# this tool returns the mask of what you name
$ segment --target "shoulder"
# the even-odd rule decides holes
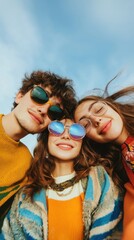
[[[111,178],[102,166],[95,166],[97,167],[92,167],[89,173],[86,186],[85,199],[92,202],[93,206],[97,206],[98,203],[108,202],[112,201],[112,204],[114,204],[115,200],[119,202],[122,201],[122,194],[114,183]]]
[[[42,212],[40,207],[36,202],[31,200],[32,199],[27,196],[26,196],[24,192],[24,188],[17,193],[14,200],[10,210],[4,222],[3,228],[3,232],[7,232],[6,231],[10,223],[11,230],[13,234],[13,236],[16,236],[16,239],[24,239],[24,234],[26,238],[27,239],[43,239],[42,233],[43,233],[42,229],[43,225]]]
[[[28,197],[26,195],[24,191],[25,189],[25,187],[24,187],[22,188],[21,188],[15,196],[12,206],[12,207],[17,206],[19,206],[20,207],[24,200],[25,202],[28,201]]]
[[[116,186],[113,182],[112,178],[110,177],[106,171],[103,166],[94,166],[96,167],[91,167],[90,172],[89,170],[88,181],[88,186],[91,185],[95,192],[96,188],[97,190],[97,191],[101,193],[103,191],[105,191],[105,193],[110,191],[111,193],[113,190],[116,194],[118,191],[118,190]]]
[[[35,215],[39,217],[40,219],[40,224],[42,220],[42,209],[40,205],[33,199],[32,199],[26,195],[24,189],[26,188],[23,188],[17,193],[12,204],[10,211],[10,217],[13,221],[14,216],[16,218],[21,222],[21,219],[25,218],[26,219],[29,221],[30,221],[30,218],[28,217],[32,216],[34,219]]]
[[[30,208],[38,210],[41,208],[44,208],[44,206],[46,202],[46,191],[43,189],[40,191],[36,193],[34,193],[34,195],[32,199],[28,196],[27,195],[25,192],[25,187],[21,189],[16,195],[13,203],[15,207],[16,206],[18,205],[18,208],[27,208],[32,209]]]
[[[121,144],[121,149],[123,150],[127,148],[129,151],[134,151],[134,137],[132,136],[128,136],[126,140],[125,140],[123,144]]]
[[[19,142],[19,144],[17,148],[16,149],[15,155],[13,155],[21,161],[19,161],[20,165],[20,167],[21,165],[23,170],[23,168],[28,169],[32,161],[33,156],[32,155],[30,151],[26,145],[21,142]]]
[[[98,177],[96,178],[100,180],[98,181],[103,181],[104,179],[104,178],[108,177],[106,178],[110,178],[110,177],[107,173],[103,166],[95,166],[91,167],[91,168],[89,172],[89,175],[87,176],[94,178]]]
[[[19,143],[19,147],[22,152],[24,152],[24,154],[26,154],[30,156],[32,156],[31,152],[30,151],[26,145],[22,142],[20,141]]]

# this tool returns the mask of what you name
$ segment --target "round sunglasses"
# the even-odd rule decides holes
[[[84,138],[85,134],[86,136],[86,131],[84,127],[80,124],[76,123],[74,123],[70,126],[66,126],[61,122],[57,121],[53,121],[48,125],[48,129],[50,133],[58,137],[59,136],[63,134],[66,128],[68,128],[68,130],[70,137],[74,140],[79,140],[83,138]]]
[[[49,97],[47,93],[42,87],[38,86],[34,86],[32,90],[31,91],[30,96],[33,101],[40,104],[44,104],[48,102],[49,101]],[[62,110],[58,105],[53,105],[51,106],[50,106],[47,113],[49,118],[52,120],[61,120],[63,118],[64,114],[63,108]]]

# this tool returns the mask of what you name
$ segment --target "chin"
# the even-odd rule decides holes
[[[59,155],[61,156],[56,156],[57,159],[64,161],[73,161],[71,160],[75,158],[74,157],[72,158],[73,157],[62,155],[63,156]]]

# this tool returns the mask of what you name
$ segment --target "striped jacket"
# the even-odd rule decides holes
[[[109,239],[122,217],[122,196],[120,195],[118,190],[107,173],[106,172],[103,167],[97,166],[99,167],[92,167],[89,173],[87,180],[83,179],[82,182],[84,188],[86,184],[85,196],[83,204],[84,237],[82,238],[85,240],[98,240]],[[48,227],[47,214],[46,193],[43,188],[40,192],[35,194],[34,197],[33,202],[21,191],[17,194],[10,211],[6,217],[4,222],[0,239],[13,240],[48,240]]]

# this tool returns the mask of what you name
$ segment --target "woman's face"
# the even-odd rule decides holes
[[[71,160],[77,157],[79,154],[82,144],[82,139],[78,140],[73,140],[69,134],[69,127],[74,123],[72,120],[68,119],[64,119],[64,120],[59,121],[64,124],[65,128],[64,132],[61,135],[57,136],[53,135],[55,134],[49,133],[48,142],[48,150],[51,155],[59,159],[64,161],[65,160]]]
[[[115,141],[120,144],[121,143],[124,132],[123,123],[122,119],[119,114],[108,105],[105,102],[101,101],[87,100],[79,105],[76,110],[75,113],[75,122],[79,122],[87,128],[87,137],[88,137],[93,140],[100,143],[106,143],[111,141]]]

